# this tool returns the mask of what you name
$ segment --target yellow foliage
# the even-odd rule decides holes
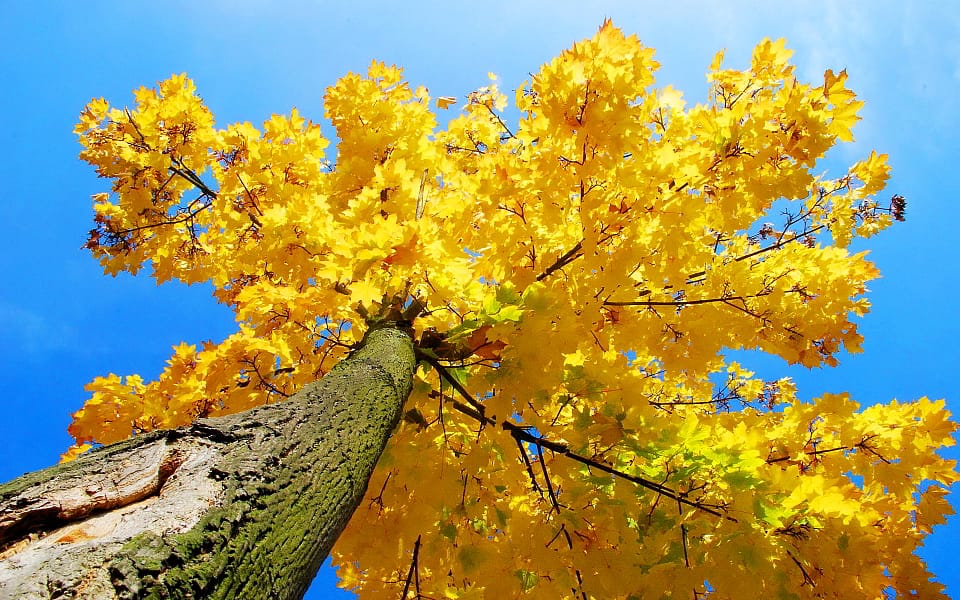
[[[937,456],[958,429],[939,401],[879,404],[863,409],[843,393],[801,403],[791,380],[765,382],[724,356],[727,350],[760,350],[809,367],[836,365],[838,353],[861,348],[855,320],[868,310],[867,283],[879,274],[864,254],[846,250],[853,239],[879,233],[903,212],[876,199],[890,174],[885,155],[873,153],[835,181],[814,174],[816,163],[838,141],[850,141],[861,103],[846,86],[846,73],[826,72],[822,85],[798,81],[784,40],[760,42],[747,69],[725,69],[721,52],[709,68],[709,101],[691,105],[671,86],[656,88],[654,52],[607,21],[593,38],[575,44],[539,69],[514,95],[519,121],[509,121],[496,76],[473,92],[442,131],[431,108],[453,109],[457,99],[410,88],[399,68],[374,61],[365,74],[348,73],[326,92],[323,110],[336,129],[336,167],[325,158],[322,129],[298,112],[219,128],[185,74],[135,92],[135,106],[123,110],[94,99],[80,115],[81,156],[110,181],[110,192],[94,196],[95,227],[87,245],[110,274],[150,267],[157,281],[213,282],[216,298],[237,312],[238,332],[218,344],[179,345],[156,381],[110,375],[89,383],[91,397],[69,428],[78,443],[63,459],[140,432],[281,400],[328,371],[363,334],[365,311],[398,294],[429,309],[413,323],[416,336],[499,422],[517,427],[480,426],[434,369],[420,370],[402,422],[335,552],[342,584],[366,597],[399,597],[415,551],[420,592],[431,598],[689,597],[710,590],[709,597],[879,597],[887,589],[936,591],[914,551],[949,511],[943,488],[957,479],[954,464]]]

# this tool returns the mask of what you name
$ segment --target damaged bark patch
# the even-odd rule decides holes
[[[70,463],[53,468],[57,473],[41,485],[32,485],[18,493],[11,490],[19,481],[12,482],[0,491],[0,516],[6,526],[7,548],[0,556],[0,597],[57,597],[45,589],[52,585],[80,597],[98,598],[116,596],[106,566],[114,555],[131,539],[146,532],[173,534],[190,530],[208,510],[219,505],[223,499],[223,487],[209,477],[209,465],[217,460],[222,448],[206,440],[162,435],[149,437],[127,447],[126,452],[95,452]],[[47,509],[46,519],[38,523],[33,517],[42,509]],[[31,531],[14,539],[17,529]],[[81,588],[87,592],[76,595]]]
[[[157,493],[164,482],[182,461],[174,455],[168,456],[165,440],[158,439],[142,445],[116,461],[95,464],[84,456],[74,469],[64,469],[61,476],[53,478],[41,486],[34,486],[0,499],[0,551],[6,550],[25,536],[49,531],[99,512],[103,512],[128,505]]]
[[[183,449],[175,445],[170,445],[165,437],[146,441],[117,460],[93,463],[88,457],[81,457],[72,468],[65,468],[60,476],[52,478],[43,485],[29,487],[17,493],[0,489],[0,559],[11,556],[23,548],[25,538],[37,539],[47,533],[97,514],[113,511],[159,494],[167,482],[187,458]],[[62,540],[71,541],[69,535]]]

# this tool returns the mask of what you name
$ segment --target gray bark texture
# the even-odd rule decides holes
[[[274,599],[301,598],[365,493],[368,480],[402,412],[403,404],[410,392],[416,363],[410,336],[390,326],[371,329],[359,350],[287,401],[220,418],[199,420],[187,428],[149,432],[92,452],[72,462],[28,474],[0,486],[0,598],[173,598]]]

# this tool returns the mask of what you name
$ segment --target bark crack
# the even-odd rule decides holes
[[[136,449],[130,456],[104,464],[83,459],[86,463],[76,465],[87,469],[71,469],[40,488],[28,488],[21,493],[5,498],[0,497],[0,560],[14,555],[26,540],[37,539],[52,531],[95,515],[125,507],[160,493],[164,485],[188,458],[186,451],[161,438]],[[84,485],[75,485],[82,480]]]

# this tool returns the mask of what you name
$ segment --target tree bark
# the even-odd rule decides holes
[[[302,598],[318,569],[364,495],[369,478],[399,418],[410,390],[416,364],[410,336],[395,327],[371,328],[362,346],[321,380],[303,388],[288,401],[221,418],[199,420],[189,427],[150,432],[92,452],[74,461],[22,476],[0,487],[0,598]]]

